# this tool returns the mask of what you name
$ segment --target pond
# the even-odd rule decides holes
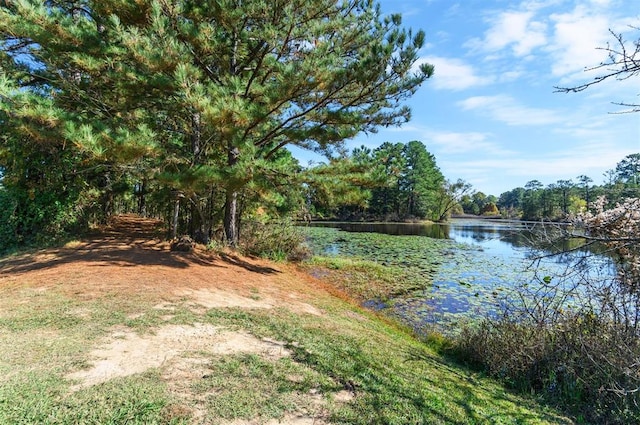
[[[480,219],[454,219],[445,224],[367,223],[314,223],[305,229],[314,254],[361,258],[385,265],[401,266],[410,272],[413,279],[429,279],[431,284],[422,285],[427,288],[384,301],[372,300],[365,304],[399,317],[418,330],[428,325],[438,324],[445,333],[449,329],[456,329],[459,322],[498,313],[506,301],[515,298],[515,288],[561,279],[568,285],[575,284],[577,264],[596,264],[609,275],[613,273],[609,259],[595,252],[573,251],[562,255],[550,256],[551,251],[534,250],[532,246],[533,223]]]

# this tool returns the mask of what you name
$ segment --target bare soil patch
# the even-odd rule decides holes
[[[251,335],[241,332],[232,332],[206,324],[197,324],[193,326],[166,325],[160,328],[152,335],[141,336],[128,329],[117,330],[102,344],[91,352],[93,360],[92,368],[71,373],[67,378],[80,381],[76,389],[101,383],[117,377],[123,377],[170,364],[177,357],[186,357],[197,364],[198,353],[205,352],[209,355],[224,355],[242,353],[252,353],[275,359],[289,355],[283,344],[273,341],[260,340]]]
[[[199,245],[189,253],[171,251],[169,242],[163,239],[159,221],[130,216],[120,216],[99,232],[61,247],[0,259],[0,292],[18,290],[35,294],[53,291],[80,301],[90,301],[117,297],[143,299],[148,304],[167,311],[166,320],[171,320],[171,312],[180,306],[186,305],[195,312],[203,314],[209,309],[219,308],[265,309],[285,308],[300,314],[323,315],[322,311],[308,302],[311,296],[317,299],[322,284],[288,265],[277,265],[260,259],[243,257],[230,253],[215,255]],[[257,338],[243,331],[233,331],[207,324],[197,323],[193,325],[165,324],[141,335],[126,327],[117,327],[92,347],[86,360],[87,368],[71,372],[65,377],[74,383],[73,392],[114,379],[144,372],[152,368],[158,368],[170,391],[185,402],[183,407],[190,412],[194,423],[200,423],[204,415],[203,404],[191,390],[191,385],[205,374],[212,355],[255,354],[274,361],[290,354],[281,342]],[[314,394],[300,394],[306,405],[318,405],[314,414],[289,415],[271,423],[298,425],[324,423],[321,418],[326,409],[324,398]],[[81,318],[90,316],[90,310],[79,307],[69,312]],[[229,425],[253,424],[260,421],[235,421]],[[132,313],[128,319],[143,317],[146,311]],[[348,396],[336,394],[335,399],[339,400]],[[0,295],[0,310],[4,303]]]

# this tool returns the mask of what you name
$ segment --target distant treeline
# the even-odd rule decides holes
[[[640,198],[640,152],[626,156],[612,169],[604,173],[604,183],[599,185],[594,185],[591,177],[584,175],[578,176],[575,181],[571,180],[560,180],[546,186],[538,180],[533,180],[527,183],[524,188],[520,187],[501,194],[497,201],[497,206],[503,216],[516,217],[528,220],[548,219],[553,220],[562,219],[570,215],[592,208],[596,199],[605,195],[607,199],[609,209],[627,198]],[[467,209],[467,203],[462,202],[466,212],[476,212]]]
[[[420,141],[413,141],[406,144],[388,142],[373,150],[364,147],[356,148],[350,154],[314,168],[317,175],[325,177],[308,186],[308,211],[313,218],[322,218],[384,220],[389,221],[419,219],[442,220],[453,214],[464,214],[518,218],[526,220],[563,220],[569,216],[592,208],[596,199],[605,195],[609,208],[626,198],[640,197],[640,153],[631,154],[622,159],[615,168],[606,172],[604,184],[596,185],[591,177],[582,174],[574,180],[562,180],[546,185],[538,180],[532,180],[525,185],[503,193],[498,197],[473,190],[471,185],[461,180],[454,183],[446,180],[437,166],[435,158]]]

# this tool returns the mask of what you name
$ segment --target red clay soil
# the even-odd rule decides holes
[[[111,295],[142,295],[146,298],[170,301],[178,297],[190,296],[206,307],[222,306],[269,307],[288,305],[293,309],[314,310],[305,301],[306,293],[325,286],[289,265],[274,264],[265,260],[243,257],[233,253],[213,254],[199,246],[189,253],[171,251],[169,242],[162,238],[160,221],[129,215],[123,215],[113,219],[110,225],[87,237],[59,248],[42,250],[37,252],[0,259],[0,289],[7,290],[17,286],[32,286],[53,288],[66,294],[85,299],[89,299]]]

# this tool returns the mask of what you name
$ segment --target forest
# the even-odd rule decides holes
[[[352,219],[389,221],[420,220],[444,221],[452,215],[469,215],[537,221],[566,221],[580,213],[594,210],[596,199],[606,197],[609,209],[629,198],[637,198],[640,194],[640,153],[627,155],[603,175],[603,183],[597,184],[590,176],[580,175],[576,179],[560,180],[546,186],[538,180],[531,180],[523,187],[518,187],[497,196],[477,191],[468,183],[459,179],[454,182],[447,180],[439,170],[434,156],[428,152],[423,142],[413,141],[406,144],[388,142],[375,149],[357,148],[344,158],[319,167],[316,171],[324,170],[327,175],[343,176],[348,163],[352,170],[367,170],[359,179],[353,177],[347,189],[337,190],[337,179],[328,187],[309,186],[311,191],[307,194],[314,218]]]
[[[496,202],[503,216],[512,217],[520,217],[527,220],[559,220],[586,210],[593,210],[595,200],[604,196],[608,199],[607,207],[611,208],[628,198],[640,198],[640,153],[634,153],[626,156],[619,161],[614,169],[607,170],[602,177],[602,183],[598,184],[591,177],[584,175],[577,176],[575,180],[560,180],[546,186],[538,180],[529,181],[524,188],[519,187],[500,195]]]
[[[434,73],[431,64],[414,65],[426,34],[403,27],[400,15],[382,16],[379,6],[370,1],[288,1],[275,8],[271,1],[247,1],[237,8],[234,1],[168,3],[159,1],[137,3],[80,1],[4,2],[0,7],[0,155],[2,179],[0,240],[5,244],[36,243],[107,220],[111,214],[134,209],[147,215],[164,217],[173,236],[186,233],[205,243],[220,230],[227,244],[237,246],[242,219],[260,211],[275,216],[294,210],[302,197],[297,188],[305,182],[296,162],[284,148],[293,145],[329,155],[342,149],[344,141],[363,131],[402,124],[410,119],[410,110],[402,102]]]

